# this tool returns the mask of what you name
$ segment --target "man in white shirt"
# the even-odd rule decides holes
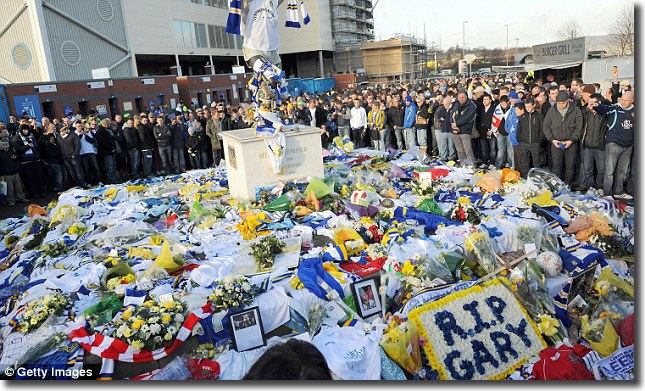
[[[316,112],[317,110],[314,98],[309,101],[308,109],[310,113],[311,123],[310,121],[310,126],[312,127],[316,127]]]
[[[367,120],[367,115],[365,109],[361,105],[359,99],[354,99],[354,106],[350,112],[350,123],[352,139],[356,146],[362,148],[367,147],[365,138],[366,134]]]
[[[95,134],[94,129],[88,129],[84,127],[81,121],[75,121],[76,134],[79,135],[81,147],[80,154],[81,165],[86,183],[98,184],[100,180],[100,170],[98,164]]]

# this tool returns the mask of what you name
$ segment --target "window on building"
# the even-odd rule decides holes
[[[192,3],[197,4],[203,5],[204,4],[204,0],[192,0]]]
[[[209,45],[207,45],[206,30],[205,24],[195,24],[196,40],[197,47],[201,48],[205,48]]]
[[[181,47],[185,46],[184,44],[182,28],[182,22],[174,19],[173,24],[173,29],[177,46],[181,46]]]

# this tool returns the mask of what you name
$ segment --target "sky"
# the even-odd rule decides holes
[[[424,22],[429,47],[434,40],[438,45],[440,39],[442,50],[457,45],[462,48],[462,21],[468,21],[465,27],[466,48],[480,47],[493,48],[506,48],[506,29],[505,24],[509,24],[509,47],[515,47],[517,37],[520,48],[559,40],[557,36],[557,29],[566,18],[575,14],[584,35],[602,35],[606,34],[623,4],[634,2],[629,0],[542,0],[528,2],[524,0],[393,0],[380,0],[374,11],[376,40],[386,39],[397,33],[410,34],[423,39]]]

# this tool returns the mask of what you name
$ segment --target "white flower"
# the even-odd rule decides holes
[[[245,291],[248,291],[252,288],[251,287],[249,283],[245,281],[242,285],[242,289]]]
[[[224,295],[224,291],[220,288],[217,288],[215,291],[215,295],[218,296],[222,296]]]
[[[184,316],[181,314],[176,314],[174,318],[175,322],[182,323],[184,320]]]
[[[157,324],[152,324],[150,327],[150,331],[152,334],[156,334],[160,333],[161,329],[161,326]]]

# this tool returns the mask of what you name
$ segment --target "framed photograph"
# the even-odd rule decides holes
[[[358,313],[362,318],[366,318],[370,316],[382,312],[382,304],[380,298],[378,289],[379,285],[379,278],[377,275],[376,277],[370,278],[351,284],[351,288],[355,301]]]
[[[259,307],[256,306],[237,313],[228,315],[232,331],[232,337],[235,348],[239,352],[250,350],[262,346],[266,346],[266,340],[259,310]]]

